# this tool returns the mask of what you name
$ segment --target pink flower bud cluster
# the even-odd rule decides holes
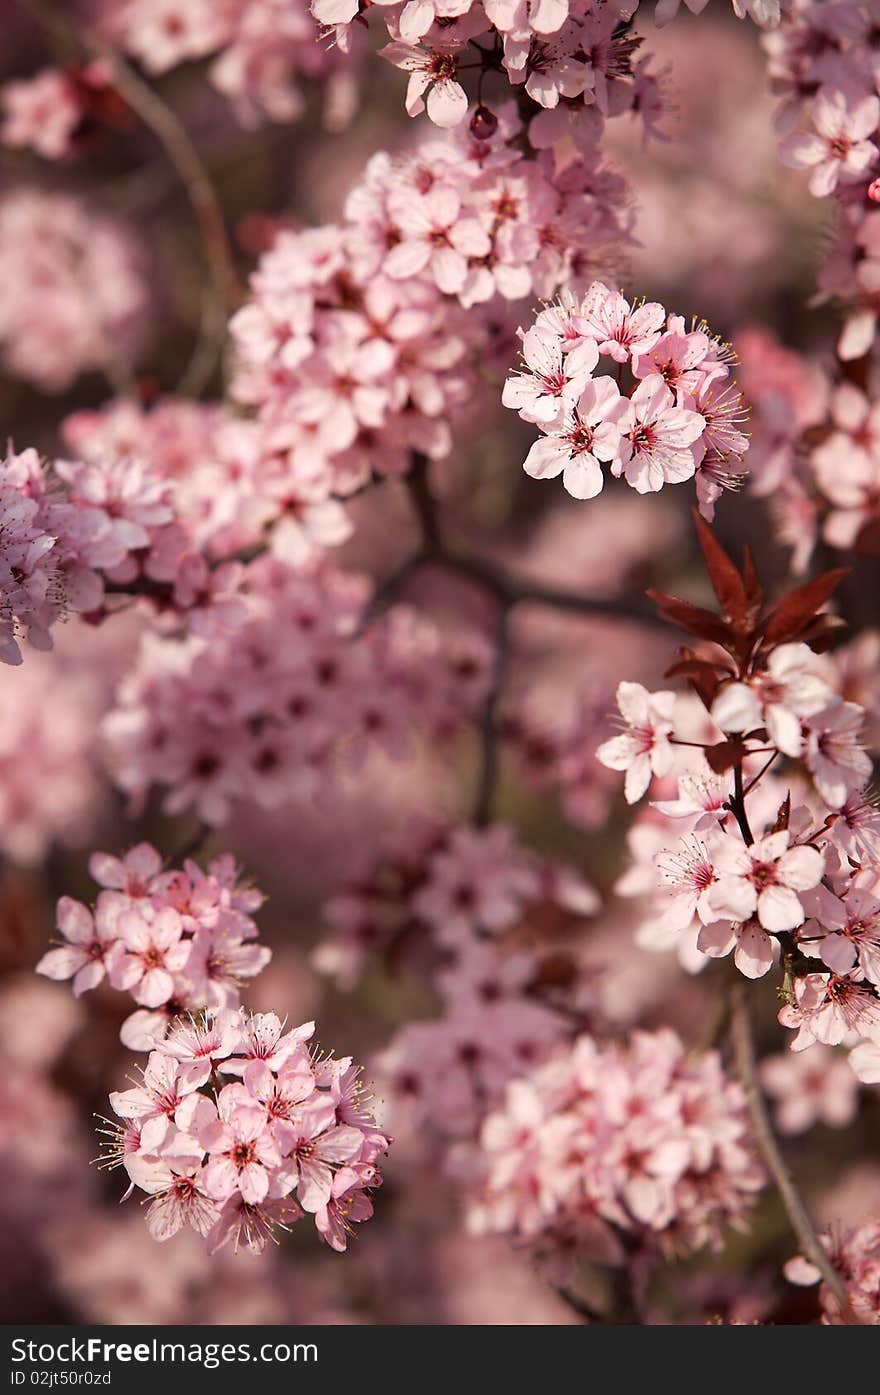
[[[154,783],[168,788],[164,807],[169,813],[191,808],[207,823],[224,822],[234,804],[245,799],[271,809],[289,798],[311,796],[327,785],[340,751],[349,770],[377,751],[397,759],[407,751],[413,729],[429,732],[436,739],[448,739],[476,710],[489,681],[491,648],[480,634],[458,631],[449,637],[433,621],[399,604],[359,633],[370,590],[365,578],[322,563],[294,571],[269,556],[251,562],[245,578],[250,617],[236,630],[205,638],[165,639],[148,634],[103,726],[112,766],[118,785],[140,804]]]
[[[497,303],[530,295],[552,296],[564,280],[616,264],[627,235],[626,192],[620,177],[603,169],[595,149],[557,170],[551,152],[523,154],[521,122],[513,109],[505,109],[494,133],[482,142],[466,135],[434,139],[403,160],[375,155],[361,184],[349,194],[342,223],[304,232],[281,231],[252,279],[252,298],[230,322],[238,365],[231,389],[239,401],[258,410],[268,445],[284,463],[286,487],[305,506],[354,493],[374,476],[406,474],[414,451],[436,460],[448,455],[464,412],[484,399],[486,358],[508,355],[508,313]]]
[[[120,1030],[123,1043],[134,1050],[146,1050],[163,1038],[170,1022],[183,1010],[232,1008],[238,1005],[240,985],[260,972],[271,959],[271,949],[256,942],[258,929],[251,915],[264,901],[260,891],[240,882],[238,869],[230,855],[213,858],[205,872],[189,858],[180,870],[165,870],[158,852],[148,844],[139,844],[120,858],[95,852],[89,864],[92,877],[102,888],[92,909],[68,896],[62,897],[57,906],[57,925],[63,942],[43,955],[36,970],[54,980],[73,979],[73,991],[77,997],[107,979],[112,987],[130,994],[137,1006]]]
[[[880,1221],[872,1220],[842,1234],[820,1236],[820,1242],[844,1286],[849,1308],[843,1312],[838,1299],[821,1279],[820,1271],[808,1260],[798,1255],[785,1266],[786,1277],[794,1284],[808,1286],[819,1284],[819,1298],[822,1310],[822,1323],[828,1325],[880,1325]]]
[[[151,1197],[146,1223],[155,1240],[166,1241],[187,1224],[204,1236],[210,1253],[230,1243],[260,1252],[278,1227],[286,1230],[306,1213],[312,1216],[320,1237],[336,1251],[345,1251],[354,1226],[373,1215],[368,1190],[382,1182],[376,1164],[391,1140],[376,1127],[353,1060],[314,1053],[308,1045],[316,1027],[312,1021],[289,1031],[275,1014],[226,1009],[179,1020],[149,1058],[139,1083],[110,1095],[110,1104],[120,1123],[105,1130],[111,1141],[108,1163],[123,1166],[134,1188]]]
[[[745,1097],[739,1084],[727,1078],[717,1053],[691,1055],[674,1032],[635,1032],[624,1045],[601,1045],[585,1034],[529,1074],[508,1084],[502,1105],[485,1119],[467,1222],[475,1235],[506,1234],[534,1249],[541,1258],[560,1260],[566,1253],[608,1264],[624,1264],[626,1238],[658,1257],[720,1247],[726,1226],[743,1228],[765,1179],[751,1139]]]
[[[561,477],[566,492],[579,499],[595,498],[604,487],[603,465],[642,495],[694,477],[701,511],[710,519],[723,488],[735,488],[742,480],[742,459],[749,442],[739,427],[745,413],[739,391],[729,382],[728,352],[702,325],[687,331],[682,317],[669,315],[659,303],[632,304],[597,280],[580,301],[568,295],[539,313],[533,326],[522,334],[523,369],[506,380],[502,401],[543,433],[530,449],[523,468],[536,479]],[[594,376],[600,366],[613,372]]]
[[[144,250],[129,226],[70,195],[20,186],[0,196],[0,275],[5,289],[0,306],[0,354],[6,370],[48,392],[64,391],[82,373],[133,362],[145,338],[149,299]]]
[[[266,120],[289,122],[301,117],[307,100],[303,85],[316,81],[324,86],[326,121],[331,126],[339,124],[349,116],[355,95],[350,72],[352,59],[343,60],[329,45],[319,42],[319,29],[309,12],[307,0],[100,0],[98,19],[103,31],[155,76],[182,64],[210,57],[209,77],[213,86],[228,98],[240,123],[252,127]]]

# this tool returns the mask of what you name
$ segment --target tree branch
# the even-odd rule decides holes
[[[733,985],[731,1007],[731,1037],[737,1070],[745,1092],[758,1147],[774,1181],[802,1253],[816,1268],[844,1311],[849,1308],[849,1300],[844,1286],[819,1240],[816,1231],[777,1142],[759,1082],[747,985],[743,982]]]

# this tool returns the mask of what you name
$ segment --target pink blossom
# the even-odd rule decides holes
[[[387,255],[384,264],[385,273],[396,279],[407,278],[427,270],[441,292],[453,296],[463,289],[467,275],[469,258],[482,258],[491,251],[492,242],[475,216],[462,215],[461,200],[455,190],[438,183],[421,198],[414,198],[409,190],[404,197],[389,199],[389,211],[401,238]]]
[[[598,349],[593,341],[587,339],[563,356],[562,345],[555,339],[549,339],[535,326],[524,334],[522,341],[524,371],[507,379],[502,394],[502,404],[517,411],[524,420],[537,423],[546,429],[553,427],[570,411],[587,387],[590,376],[598,361]]]
[[[824,857],[817,848],[809,846],[790,846],[790,836],[786,830],[765,836],[748,847],[726,838],[717,851],[715,860],[718,880],[711,893],[711,905],[717,917],[744,923],[754,913],[765,930],[775,933],[792,930],[804,922],[805,912],[799,894],[816,887],[820,882],[824,868]]]
[[[248,1205],[256,1205],[265,1199],[269,1190],[269,1174],[267,1169],[280,1165],[281,1155],[264,1111],[255,1104],[250,1107],[240,1099],[237,1086],[226,1086],[217,1097],[217,1117],[200,1127],[197,1137],[210,1156],[205,1172],[205,1186],[209,1195],[224,1202],[237,1190]]]
[[[110,980],[114,987],[130,991],[136,1002],[148,1008],[156,1008],[173,996],[175,987],[174,974],[183,969],[190,955],[190,944],[181,938],[183,928],[180,918],[172,908],[165,907],[151,915],[149,920],[142,911],[124,910],[118,919],[118,939],[109,971]]]
[[[852,1121],[857,1113],[858,1083],[844,1056],[827,1047],[819,1045],[799,1054],[785,1053],[765,1058],[760,1064],[760,1077],[763,1088],[775,1102],[776,1123],[781,1132],[791,1135],[803,1133],[819,1122],[835,1128],[846,1128]]]
[[[631,307],[621,294],[610,290],[602,283],[594,282],[588,290],[582,304],[581,313],[589,332],[596,338],[600,353],[609,354],[617,363],[623,363],[649,351],[660,337],[666,311],[661,304],[651,302]]]
[[[442,47],[433,48],[396,42],[387,45],[379,52],[394,66],[410,72],[406,98],[406,110],[410,116],[416,116],[427,109],[428,116],[436,125],[444,129],[456,126],[465,118],[468,104],[465,92],[457,80],[457,62],[455,51]],[[424,97],[426,90],[428,94],[426,103]]]
[[[0,91],[5,116],[0,131],[0,141],[11,147],[31,147],[46,159],[60,159],[72,153],[74,135],[83,118],[83,106],[80,93],[68,74],[56,68],[46,68],[27,79],[7,83]]]
[[[880,1004],[874,992],[853,974],[839,975],[826,975],[815,973],[796,978],[794,983],[795,1003],[782,1006],[778,1015],[781,1025],[798,1031],[789,1048],[793,1051],[802,1051],[817,1041],[831,1046],[840,1044],[852,1032],[876,1041],[880,1038]]]
[[[811,118],[815,130],[809,133],[789,136],[780,146],[780,158],[794,168],[809,168],[813,170],[809,183],[810,192],[817,197],[825,197],[836,189],[839,181],[861,180],[877,158],[877,146],[869,139],[880,123],[880,101],[874,96],[866,96],[857,101],[849,101],[845,93],[838,90],[822,88],[817,94],[812,105]]]
[[[672,765],[674,753],[669,739],[673,732],[674,693],[665,691],[650,693],[638,683],[622,682],[617,689],[618,708],[626,724],[624,733],[603,743],[597,751],[597,758],[610,769],[626,771],[625,796],[628,803],[635,803],[645,794],[653,776],[667,775]]]
[[[653,374],[643,379],[629,399],[629,411],[619,420],[622,437],[617,459],[612,466],[612,473],[623,476],[638,493],[656,492],[666,483],[678,483],[693,476],[701,451],[694,448],[705,427],[705,419],[697,412],[675,405],[675,398],[660,375]]]
[[[847,702],[836,702],[810,717],[807,726],[804,759],[819,792],[832,809],[842,808],[850,794],[864,788],[871,776],[871,760],[862,748],[859,738],[864,719],[864,711],[859,705]]]
[[[99,896],[94,915],[83,904],[66,896],[59,900],[57,908],[57,925],[68,944],[45,952],[35,970],[57,981],[73,977],[73,992],[77,996],[97,986],[104,978],[112,963],[111,952],[120,935],[118,923],[121,908],[114,896],[103,893]]]
[[[621,426],[626,420],[628,408],[612,378],[601,378],[587,384],[574,406],[569,407],[550,433],[533,444],[524,464],[525,472],[535,478],[554,478],[562,473],[565,490],[578,500],[592,498],[602,491],[604,482],[600,462],[615,462],[621,450]]]

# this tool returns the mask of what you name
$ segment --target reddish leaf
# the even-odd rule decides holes
[[[646,594],[659,608],[661,615],[694,636],[728,647],[733,642],[733,635],[730,627],[715,614],[683,600],[649,589]]]
[[[758,578],[751,547],[747,543],[744,548],[743,567],[742,572],[750,617],[753,626],[757,621],[763,604],[764,594]]]
[[[724,617],[730,621],[737,632],[741,632],[746,622],[748,606],[747,595],[743,579],[735,565],[715,537],[711,529],[698,511],[693,510],[700,545],[710,580]]]
[[[806,643],[817,653],[825,652],[836,642],[842,631],[848,628],[847,622],[841,617],[824,611],[818,615],[799,636],[800,641]]]
[[[784,596],[771,611],[763,625],[763,642],[768,645],[776,645],[793,641],[801,636],[822,606],[827,601],[848,571],[844,568],[829,571]]]
[[[741,742],[727,740],[705,748],[706,759],[712,770],[718,774],[722,774],[743,759],[746,753],[746,749]]]
[[[709,679],[720,681],[720,674],[728,675],[728,671],[720,665],[694,657],[689,657],[678,660],[665,671],[664,677],[681,677]]]
[[[774,833],[785,830],[788,830],[791,810],[791,793],[789,791],[777,812],[776,818],[770,832]]]

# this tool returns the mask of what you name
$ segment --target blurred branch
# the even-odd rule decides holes
[[[501,565],[480,555],[458,550],[448,545],[443,537],[434,497],[431,493],[428,474],[429,462],[425,456],[414,452],[412,468],[406,482],[422,534],[422,547],[387,582],[398,585],[417,568],[436,565],[459,574],[492,593],[502,605],[509,608],[521,604],[531,604],[579,615],[608,616],[667,628],[667,622],[659,616],[655,608],[637,600],[592,595],[518,578]]]
[[[19,0],[45,30],[53,42],[104,60],[112,70],[114,88],[160,143],[184,187],[199,226],[208,272],[199,336],[187,368],[176,390],[183,396],[199,396],[211,379],[224,343],[228,318],[240,301],[241,289],[219,199],[209,174],[186,129],[174,111],[110,44],[99,36],[80,34],[55,7],[43,0]]]
[[[759,1084],[748,985],[744,983],[735,983],[731,995],[731,1037],[737,1070],[745,1092],[758,1147],[774,1181],[802,1253],[817,1269],[845,1313],[849,1310],[849,1302],[845,1287],[820,1242],[813,1224],[776,1140],[766,1103]]]
[[[489,558],[451,548],[444,539],[435,498],[430,487],[428,458],[415,451],[406,483],[421,535],[421,547],[379,583],[363,614],[357,633],[362,634],[397,598],[408,581],[422,568],[435,566],[469,580],[491,595],[498,607],[492,677],[480,717],[481,759],[472,820],[480,827],[489,821],[498,772],[498,712],[509,667],[510,649],[510,615],[514,607],[528,603],[583,616],[598,615],[655,625],[667,625],[654,609],[637,601],[587,595],[520,579]]]
[[[188,366],[177,389],[184,396],[199,396],[209,382],[219,358],[226,335],[228,317],[240,302],[241,290],[219,200],[211,179],[185,127],[176,114],[115,50],[102,41],[89,39],[89,48],[112,66],[114,87],[160,142],[184,185],[199,226],[209,277],[204,299],[199,336]]]

